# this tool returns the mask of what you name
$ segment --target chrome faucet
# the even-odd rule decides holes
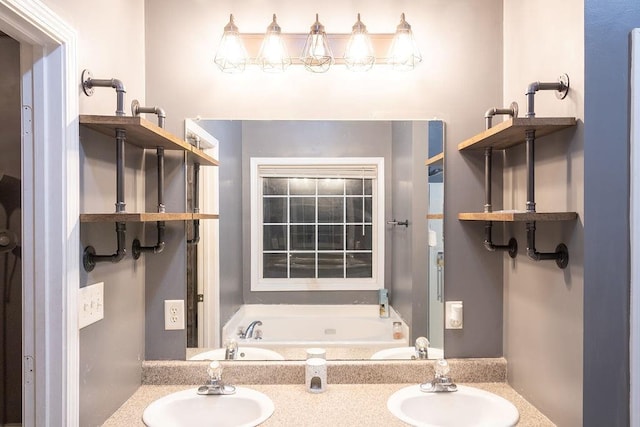
[[[210,379],[208,383],[199,387],[196,394],[203,395],[227,395],[234,394],[236,390],[235,386],[224,384],[222,380],[222,376],[223,368],[218,361],[212,361],[207,370]]]
[[[448,363],[445,359],[439,359],[435,364],[435,377],[432,381],[420,384],[420,390],[424,392],[453,392],[457,391],[457,386],[449,375],[450,369]]]
[[[225,358],[226,360],[230,360],[237,359],[238,354],[238,346],[236,341],[232,338],[229,339],[225,341]]]
[[[415,358],[418,359],[424,360],[428,359],[428,354],[429,340],[425,337],[421,337],[416,338],[415,345]]]
[[[239,334],[239,338],[244,339],[253,338],[254,330],[256,326],[261,326],[262,324],[261,320],[258,320],[251,322],[244,331],[243,333],[242,330]]]

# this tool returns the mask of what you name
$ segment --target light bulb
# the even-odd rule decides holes
[[[326,34],[323,25],[319,23],[318,14],[316,14],[316,21],[311,27],[310,33],[307,38],[300,58],[307,70],[314,72],[326,72],[334,62],[333,55],[328,43]]]
[[[224,72],[235,73],[244,71],[248,58],[247,54],[239,34],[238,29],[233,20],[233,15],[230,15],[229,23],[225,26],[224,31],[219,48],[214,58],[215,64]]]
[[[403,70],[412,70],[416,65],[422,61],[422,57],[418,49],[413,36],[410,25],[406,22],[404,12],[401,16],[401,21],[397,28],[389,53],[388,63],[392,65],[394,69]]]
[[[366,27],[360,20],[360,14],[358,14],[357,22],[354,25],[352,29],[352,34],[349,40],[344,56],[345,62],[348,68],[354,71],[367,71],[375,64],[375,57],[370,38],[367,32]]]
[[[283,39],[282,39],[280,26],[276,23],[276,16],[274,13],[273,17],[273,21],[268,27],[256,61],[261,65],[263,71],[276,72],[282,72],[291,64],[291,60],[289,56]]]

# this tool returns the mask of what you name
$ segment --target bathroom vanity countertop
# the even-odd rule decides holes
[[[264,393],[274,401],[275,410],[272,416],[261,425],[265,427],[312,426],[342,426],[346,427],[363,426],[382,427],[407,426],[404,422],[399,421],[388,411],[386,403],[389,395],[410,384],[328,384],[325,393],[315,394],[306,392],[304,384],[288,384],[270,385],[242,385]],[[142,414],[147,405],[159,398],[168,394],[197,386],[179,385],[143,385],[105,422],[104,427],[137,426],[145,426],[142,422]],[[467,385],[492,392],[509,400],[516,406],[520,414],[519,426],[555,426],[552,422],[505,383],[469,383]]]

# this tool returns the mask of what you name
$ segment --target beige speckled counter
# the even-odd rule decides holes
[[[307,393],[303,384],[271,385],[258,384],[246,386],[264,393],[271,398],[275,406],[274,414],[261,425],[265,427],[314,426],[348,427],[361,426],[382,427],[407,426],[404,422],[399,421],[387,409],[386,402],[389,396],[408,384],[328,384],[326,392],[319,394]],[[167,394],[190,388],[186,385],[143,385],[103,426],[108,427],[133,426],[144,426],[140,418],[145,407],[153,401]],[[554,426],[550,421],[505,383],[474,383],[468,385],[490,391],[511,401],[517,408],[520,414],[519,426]]]
[[[221,361],[224,368],[223,378],[227,383],[248,387],[265,393],[275,404],[275,413],[262,425],[266,427],[281,426],[349,426],[406,426],[388,411],[386,403],[391,394],[408,385],[421,383],[434,376],[433,361],[328,361],[327,391],[319,394],[308,393],[304,386],[304,361],[253,362]],[[153,401],[168,394],[200,385],[206,382],[206,361],[148,361],[143,363],[142,386],[106,421],[105,426],[143,426],[141,419],[145,407]],[[520,414],[519,426],[553,426],[553,424],[506,383],[506,360],[502,358],[489,359],[448,359],[452,377],[457,382],[490,391],[507,399],[517,407]]]

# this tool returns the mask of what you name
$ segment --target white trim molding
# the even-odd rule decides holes
[[[79,346],[77,322],[77,290],[79,286],[79,187],[78,85],[76,59],[77,33],[39,0],[0,0],[0,29],[18,41],[21,47],[23,123],[22,181],[23,187],[23,345],[24,383],[23,426],[77,426],[79,413],[78,381],[79,363]]]
[[[385,287],[384,282],[385,225],[384,216],[385,198],[384,157],[323,158],[283,157],[278,158],[262,157],[250,158],[251,257],[251,292],[270,291],[334,291],[357,290],[377,290]],[[262,276],[263,206],[263,198],[262,181],[264,177],[281,177],[298,178],[302,177],[353,178],[368,178],[373,180],[372,194],[365,197],[372,197],[372,220],[366,226],[371,226],[372,252],[371,277],[353,278],[293,278],[266,278]],[[359,251],[347,251],[343,249],[342,253]],[[288,254],[291,248],[284,250]],[[364,218],[361,225],[365,226]],[[312,249],[310,253],[316,253]]]

